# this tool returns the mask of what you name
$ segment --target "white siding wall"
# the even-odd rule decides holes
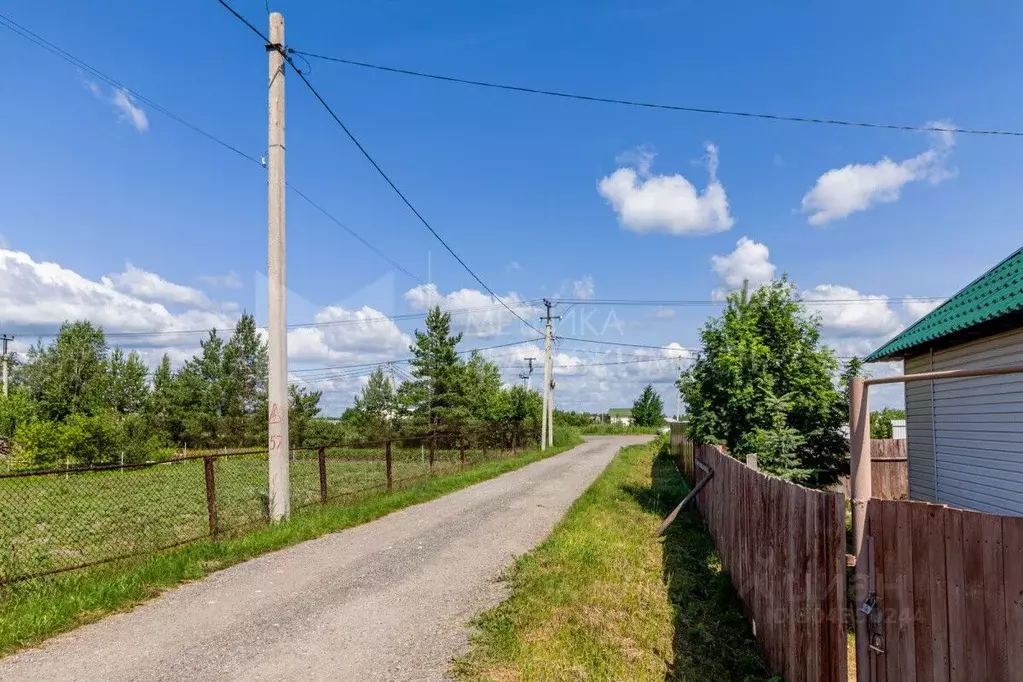
[[[907,383],[906,388],[911,497],[979,511],[1023,516],[1023,374]],[[925,371],[931,363],[934,370],[981,368],[1023,364],[1023,330],[1018,330],[933,353],[932,359],[925,356],[907,362],[906,372]],[[927,432],[926,410],[929,405],[933,415],[933,439]],[[915,407],[910,411],[911,396]],[[933,404],[929,399],[933,387]],[[931,471],[926,471],[929,458]]]

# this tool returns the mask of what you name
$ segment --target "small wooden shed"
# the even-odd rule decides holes
[[[997,514],[1023,516],[1023,373],[911,382],[904,383],[910,499],[928,501]],[[982,369],[1023,365],[1023,250],[1021,248],[866,358],[868,362],[903,360],[905,374],[947,370]]]

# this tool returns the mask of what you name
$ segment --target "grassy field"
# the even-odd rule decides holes
[[[723,573],[702,520],[694,511],[683,512],[662,540],[652,537],[662,518],[680,501],[685,485],[669,455],[660,452],[661,438],[652,445],[626,448],[575,504],[548,540],[518,561],[510,575],[511,596],[505,603],[481,616],[469,653],[455,662],[454,673],[460,680],[757,680],[770,678],[727,576]]]
[[[475,483],[486,480],[565,450],[580,442],[577,434],[567,430],[557,437],[554,449],[542,453],[532,450],[502,459],[488,459],[460,472],[450,457],[446,475],[428,476],[411,481],[401,489],[388,493],[384,490],[371,491],[345,503],[312,506],[283,524],[261,525],[217,542],[202,540],[169,550],[153,553],[127,561],[114,562],[46,578],[16,583],[0,589],[0,656],[37,643],[50,636],[96,620],[112,612],[129,608],[183,582],[199,579],[210,573],[261,554],[369,521],[410,505],[422,503]],[[407,462],[411,467],[416,458],[410,452]]]
[[[593,423],[580,428],[580,432],[584,435],[640,435],[657,434],[659,431],[659,427],[625,426],[627,425],[611,423]]]
[[[149,552],[207,536],[209,527],[203,460],[188,460],[164,463],[140,469],[113,470],[0,479],[0,583],[12,579],[133,554]],[[214,460],[214,482],[218,530],[227,534],[266,521],[267,461],[266,454],[221,456]],[[326,451],[327,498],[350,503],[373,488],[386,487],[386,469],[383,449],[332,449]],[[319,471],[316,453],[300,453],[290,465],[292,507],[297,509],[320,503]],[[394,448],[392,452],[392,478],[397,487],[430,474],[428,448]],[[439,450],[436,454],[432,475],[446,475],[460,468],[458,450]],[[467,465],[509,457],[510,451],[466,451]]]

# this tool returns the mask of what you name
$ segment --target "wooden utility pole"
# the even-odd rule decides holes
[[[281,13],[270,13],[270,43],[267,47],[269,62],[269,142],[267,158],[268,188],[268,265],[269,383],[268,387],[269,401],[269,496],[271,521],[281,521],[290,514],[289,437],[287,381],[286,278],[285,243],[285,87],[284,21]]]

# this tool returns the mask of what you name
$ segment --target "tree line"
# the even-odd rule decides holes
[[[152,372],[137,352],[109,346],[103,330],[87,321],[67,322],[47,345],[38,340],[23,357],[13,357],[9,397],[0,399],[0,434],[10,455],[27,466],[79,466],[150,461],[184,450],[266,446],[268,351],[252,316],[244,313],[227,339],[211,329],[195,355],[175,370],[167,353]],[[463,335],[451,333],[450,316],[436,307],[426,317],[425,332],[416,329],[407,380],[398,384],[379,367],[370,377],[353,404],[338,420],[320,417],[322,393],[294,385],[289,386],[289,436],[293,447],[328,445],[429,433],[448,440],[470,437],[483,446],[521,443],[539,430],[541,396],[520,387],[503,387],[498,367],[475,352],[465,359],[456,349]]]

